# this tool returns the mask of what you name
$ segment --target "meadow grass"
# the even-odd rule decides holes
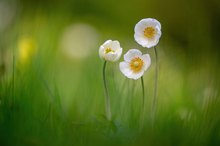
[[[157,110],[153,124],[151,118],[151,109],[153,97],[154,72],[153,67],[145,76],[146,107],[145,110],[143,130],[139,131],[139,123],[142,106],[142,100],[141,81],[137,82],[124,78],[118,70],[117,64],[109,63],[107,70],[107,80],[112,106],[112,121],[108,121],[105,117],[105,103],[101,72],[103,62],[95,55],[83,62],[77,63],[72,63],[67,60],[62,60],[54,66],[52,63],[43,68],[43,64],[38,63],[38,56],[29,65],[22,68],[15,66],[14,75],[14,82],[12,75],[2,79],[0,88],[1,98],[0,114],[1,140],[1,144],[6,145],[108,145],[200,145],[215,145],[219,144],[219,123],[220,118],[218,114],[219,101],[217,92],[212,91],[213,89],[206,89],[200,88],[201,92],[205,91],[204,95],[197,95],[199,91],[190,91],[190,87],[186,86],[182,78],[183,74],[170,70],[169,73],[162,73],[165,67],[161,67],[158,82],[158,99]],[[172,78],[167,77],[173,73]],[[70,70],[67,73],[65,68]],[[174,82],[179,80],[183,82]],[[199,96],[196,100],[195,96]],[[75,72],[76,69],[79,73]],[[66,64],[65,66],[60,64]]]

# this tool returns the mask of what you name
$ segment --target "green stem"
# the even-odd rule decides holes
[[[13,60],[12,64],[13,62],[12,67],[12,73],[13,71],[12,78],[12,107],[11,107],[12,109],[15,103],[15,96],[14,91],[15,93],[14,89],[15,83],[15,53],[13,48]]]
[[[111,120],[111,113],[110,100],[107,87],[106,81],[106,77],[105,73],[107,61],[105,61],[103,67],[103,79],[105,91],[105,95],[106,101],[105,100],[106,104],[106,116],[108,120]]]
[[[156,47],[154,47],[155,59],[155,73],[154,88],[154,93],[153,100],[152,113],[153,111],[152,115],[154,117],[152,117],[154,121],[154,118],[156,111],[157,98],[157,94],[158,82],[158,74],[159,70],[158,61],[158,55]]]
[[[144,80],[142,75],[141,79],[142,93],[142,109],[140,119],[140,125],[139,129],[140,127],[139,131],[141,131],[143,129],[144,123],[144,119],[145,105],[145,97],[144,84]]]
[[[144,105],[145,101],[145,97],[144,84],[143,75],[141,78],[142,92],[142,99],[143,100],[142,103],[143,101],[142,105],[144,111],[144,107],[145,103]]]

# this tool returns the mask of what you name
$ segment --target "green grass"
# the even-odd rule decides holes
[[[6,145],[147,145],[215,145],[219,144],[220,140],[219,126],[220,118],[218,114],[219,101],[217,92],[215,93],[212,88],[206,88],[200,87],[193,91],[190,91],[191,87],[187,86],[183,79],[183,74],[176,69],[171,67],[162,62],[164,56],[160,56],[159,90],[157,111],[154,123],[152,123],[151,114],[152,99],[153,95],[154,69],[154,64],[145,75],[146,106],[144,128],[140,133],[139,130],[139,119],[141,108],[142,95],[141,88],[141,80],[135,81],[127,79],[119,72],[118,63],[109,63],[107,67],[107,82],[111,100],[113,119],[110,123],[105,117],[105,106],[104,89],[102,79],[102,61],[95,55],[82,62],[71,62],[63,58],[51,60],[47,67],[38,62],[38,57],[34,58],[32,63],[23,68],[16,66],[14,72],[15,76],[13,81],[12,75],[7,78],[2,79],[0,88],[1,94],[0,119],[1,135],[1,144]],[[52,65],[54,61],[57,65]],[[169,71],[166,73],[164,68]],[[194,84],[197,84],[194,80]]]

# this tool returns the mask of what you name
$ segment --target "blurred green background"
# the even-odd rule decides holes
[[[5,146],[11,145],[16,146],[71,145],[145,145],[176,145],[220,145],[220,117],[219,113],[220,107],[219,95],[220,79],[219,75],[220,47],[220,0],[171,0],[167,1],[157,0],[135,0],[125,1],[113,0],[109,1],[91,0],[0,0],[0,145]],[[146,99],[146,106],[143,130],[139,131],[139,120],[142,102],[141,97],[141,82],[127,79],[121,73],[118,66],[119,62],[107,64],[107,81],[111,102],[113,121],[105,120],[105,101],[102,77],[102,68],[104,61],[99,58],[98,53],[99,47],[106,39],[119,40],[123,49],[123,53],[132,48],[140,49],[143,53],[150,53],[152,60],[152,65],[144,76]],[[149,17],[155,18],[161,22],[162,28],[162,36],[157,47],[159,58],[159,73],[157,111],[154,122],[150,119],[154,85],[155,59],[153,49],[144,49],[134,41],[134,26],[140,19]]]

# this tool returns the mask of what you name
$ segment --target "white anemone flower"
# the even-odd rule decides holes
[[[142,56],[142,52],[136,49],[130,49],[124,56],[124,62],[120,62],[119,66],[121,71],[126,77],[137,80],[138,79],[143,76],[144,72],[148,69],[151,63],[151,59],[149,54],[143,54]]]
[[[155,19],[151,18],[141,19],[135,26],[134,32],[135,31],[134,37],[137,43],[144,47],[150,48],[156,46],[158,43],[161,36],[161,26],[160,22]]]
[[[100,58],[101,58],[107,61],[114,62],[118,60],[119,60],[119,59],[121,56],[122,52],[122,48],[120,47],[120,43],[116,40],[114,41],[110,40],[106,40],[108,41],[104,42],[104,44],[100,46],[99,50],[99,54]]]

